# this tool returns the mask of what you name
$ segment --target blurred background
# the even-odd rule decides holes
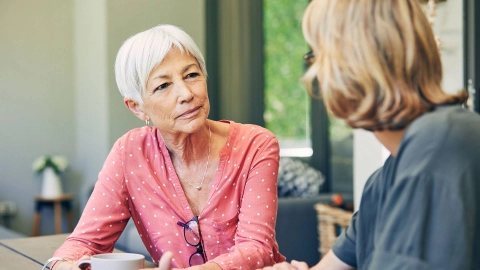
[[[115,141],[127,131],[145,125],[126,109],[115,82],[113,68],[116,54],[123,41],[133,34],[162,23],[174,24],[183,28],[195,41],[206,57],[212,119],[228,119],[243,123],[253,123],[267,127],[279,137],[282,157],[298,158],[323,174],[323,182],[319,192],[358,193],[369,173],[380,166],[386,154],[370,135],[357,131],[351,131],[342,122],[327,115],[320,99],[311,99],[306,93],[300,79],[306,67],[302,57],[309,49],[302,37],[301,18],[309,0],[61,0],[0,0],[0,157],[0,202],[7,202],[13,213],[3,215],[1,221],[3,225],[25,235],[31,235],[35,199],[41,189],[42,177],[33,173],[32,162],[40,155],[63,155],[69,160],[69,168],[60,175],[64,193],[74,193],[73,206],[75,224],[106,157]],[[445,74],[444,87],[446,91],[474,90],[479,68],[478,31],[474,26],[480,5],[472,0],[449,0],[437,4],[434,30],[443,43],[441,51]],[[41,234],[53,234],[52,210],[46,209],[42,215]]]

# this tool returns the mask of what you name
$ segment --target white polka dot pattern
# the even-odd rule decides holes
[[[168,250],[174,252],[174,266],[180,268],[188,267],[189,255],[196,251],[194,247],[187,245],[183,237],[183,228],[177,225],[177,221],[186,222],[192,218],[193,214],[174,169],[167,150],[156,128],[152,127],[131,130],[118,140],[110,153],[100,174],[93,193],[75,230],[63,245],[55,252],[54,256],[68,257],[76,260],[85,254],[92,254],[110,252],[130,217],[134,220],[140,235],[153,259],[157,263],[163,253]],[[266,129],[252,125],[243,125],[230,121],[230,131],[227,143],[222,150],[216,175],[212,185],[208,201],[199,218],[206,253],[209,260],[221,265],[223,269],[252,269],[270,265],[286,260],[278,251],[274,230],[276,219],[277,202],[276,175],[278,171],[279,147],[276,138]]]

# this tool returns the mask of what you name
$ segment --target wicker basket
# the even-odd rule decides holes
[[[332,247],[335,241],[338,236],[346,227],[350,225],[351,220],[353,213],[342,209],[319,203],[314,206],[317,212],[318,222],[318,228],[319,232],[320,244],[319,250],[323,257]]]

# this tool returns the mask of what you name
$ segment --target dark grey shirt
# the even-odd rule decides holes
[[[388,158],[383,166],[372,175],[365,185],[359,210],[352,219],[352,223],[344,233],[340,235],[333,248],[335,255],[344,262],[359,269],[376,269],[380,270],[397,269],[480,269],[480,115],[461,108],[461,106],[440,106],[433,111],[422,115],[409,126],[402,140],[397,156]]]

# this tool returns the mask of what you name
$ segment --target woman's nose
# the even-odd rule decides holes
[[[178,100],[180,103],[184,102],[188,102],[192,100],[194,96],[194,95],[189,85],[184,82],[185,81],[180,81],[177,85]]]

